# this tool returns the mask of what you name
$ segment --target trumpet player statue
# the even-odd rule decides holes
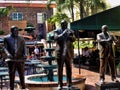
[[[74,54],[73,41],[74,43],[75,39],[74,31],[67,28],[68,24],[66,20],[62,20],[61,23],[61,29],[55,30],[54,33],[54,39],[56,43],[57,47],[56,49],[56,53],[58,68],[58,89],[59,89],[61,90],[63,86],[63,80],[62,82],[63,74],[63,70],[64,62],[66,66],[67,82],[68,88],[71,88],[72,86],[72,82],[71,78],[72,74],[72,69],[71,65]]]
[[[111,78],[113,82],[119,82],[116,78],[115,62],[114,55],[113,51],[112,44],[115,44],[115,40],[116,42],[115,37],[114,39],[112,35],[110,35],[110,33],[108,31],[108,26],[107,25],[103,25],[102,28],[102,32],[98,34],[97,35],[98,46],[100,58],[100,83],[103,84],[105,79],[105,72],[107,64],[108,64],[111,72]]]

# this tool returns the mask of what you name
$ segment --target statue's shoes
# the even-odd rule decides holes
[[[27,88],[25,89],[21,89],[24,90],[30,90]]]
[[[118,82],[120,81],[116,79],[112,79],[112,81],[117,83]]]
[[[69,85],[68,86],[68,90],[72,89],[72,84],[71,84]]]
[[[27,88],[25,89],[20,89],[23,90],[30,90]]]
[[[100,83],[102,84],[106,83],[104,81],[104,79],[100,79]]]
[[[72,86],[68,87],[68,90],[71,90],[72,88]]]
[[[58,85],[57,90],[62,90],[62,86]]]

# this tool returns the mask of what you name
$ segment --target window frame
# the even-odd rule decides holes
[[[19,21],[23,20],[23,13],[21,12],[12,12],[12,20],[17,21]],[[16,17],[15,15],[16,13]]]

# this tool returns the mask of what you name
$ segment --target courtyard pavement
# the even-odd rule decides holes
[[[72,75],[75,76],[73,75],[78,75],[80,70],[80,75],[81,75],[85,77],[86,77],[85,86],[85,90],[97,90],[95,84],[97,82],[99,82],[99,75],[98,71],[99,71],[96,67],[92,67],[86,66],[81,65],[81,67],[80,69],[77,65],[73,65],[72,70]],[[109,74],[106,74],[105,79],[106,82],[111,82],[111,79]],[[117,74],[117,78],[120,82],[120,73]],[[5,87],[3,87],[3,90],[10,90]],[[16,88],[15,90],[17,90]],[[65,70],[64,71],[65,73]]]
[[[99,71],[98,73],[99,69],[98,71],[97,67],[81,66],[80,70],[81,74],[81,75],[86,77],[85,86],[85,90],[97,90],[95,84],[95,83],[99,82]],[[105,76],[105,82],[111,82],[111,78],[109,74],[109,71]],[[79,68],[76,67],[78,66],[73,66],[73,74],[79,74]],[[120,74],[117,70],[118,75],[117,73],[117,78],[120,82]]]

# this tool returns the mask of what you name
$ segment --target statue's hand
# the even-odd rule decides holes
[[[6,57],[5,62],[11,61],[12,57],[13,58],[11,54],[7,54],[7,59]]]
[[[14,57],[10,54],[8,54],[7,57],[8,58],[12,59]]]

